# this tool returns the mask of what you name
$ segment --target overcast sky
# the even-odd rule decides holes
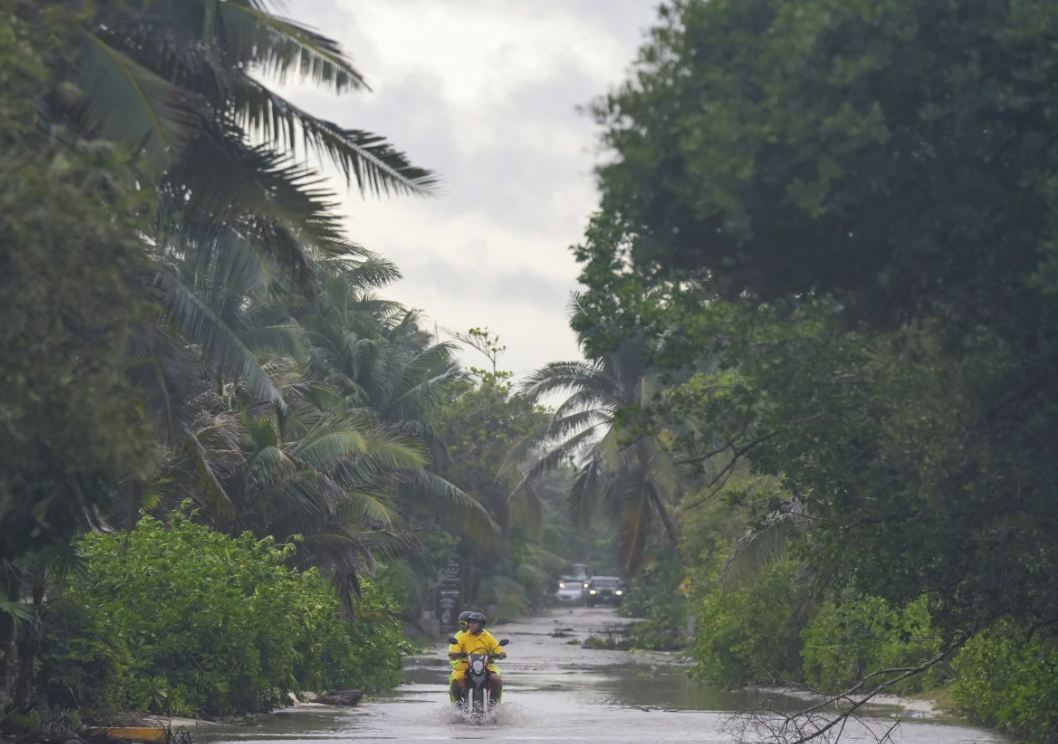
[[[290,15],[340,41],[371,84],[373,92],[339,97],[306,89],[293,90],[290,97],[316,115],[386,136],[418,165],[440,172],[446,184],[444,197],[428,200],[405,197],[365,201],[354,195],[345,200],[350,238],[397,263],[405,278],[387,296],[423,310],[442,328],[461,330],[483,325],[500,334],[508,349],[503,366],[521,374],[549,361],[580,356],[567,323],[567,305],[578,271],[568,247],[579,241],[597,199],[590,170],[598,158],[596,128],[589,118],[575,110],[622,80],[655,13],[656,0],[307,0],[287,5]]]

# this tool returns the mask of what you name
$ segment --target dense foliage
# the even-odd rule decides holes
[[[805,679],[817,689],[840,689],[850,687],[868,673],[876,670],[914,666],[942,651],[941,641],[933,630],[927,602],[920,600],[904,608],[893,608],[880,598],[869,597],[840,604],[832,600],[824,602],[802,633],[804,644],[802,653]],[[950,668],[945,665],[934,667],[893,687],[893,693],[912,694],[939,688],[951,678]]]
[[[468,600],[495,619],[509,619],[538,606],[553,592],[565,564],[589,559],[601,530],[577,531],[569,518],[565,496],[573,475],[571,467],[559,468],[530,487],[519,489],[521,457],[520,445],[547,423],[548,413],[535,398],[516,389],[511,373],[498,368],[503,348],[487,329],[473,329],[460,337],[465,344],[487,355],[491,368],[472,368],[457,382],[447,387],[431,408],[429,419],[449,446],[450,460],[440,469],[443,476],[459,484],[487,509],[505,537],[502,547],[463,538],[456,552],[464,564],[464,591]]]
[[[499,531],[483,505],[431,469],[448,447],[423,419],[422,406],[456,377],[451,347],[420,331],[417,314],[376,296],[400,274],[393,265],[350,242],[342,231],[335,198],[303,159],[311,152],[338,166],[366,194],[429,194],[438,181],[377,135],[332,124],[296,107],[268,86],[297,81],[336,94],[366,87],[338,43],[274,13],[268,2],[14,0],[0,6],[0,722],[7,727],[39,707],[74,704],[212,712],[265,708],[299,685],[395,683],[398,666],[391,651],[321,662],[310,648],[276,645],[265,629],[251,632],[244,606],[230,598],[198,617],[242,627],[242,661],[194,657],[205,666],[181,669],[139,646],[143,634],[183,636],[167,625],[217,581],[207,571],[190,571],[178,588],[145,565],[137,583],[117,548],[137,527],[144,511],[163,521],[188,498],[199,507],[193,520],[216,530],[210,540],[278,540],[300,549],[282,554],[268,575],[275,580],[276,606],[313,600],[301,610],[301,633],[327,639],[348,631],[330,613],[332,584],[346,620],[371,648],[371,614],[363,611],[382,601],[365,577],[422,549],[417,527],[436,515],[471,538],[495,545]],[[94,580],[119,574],[160,607],[172,602],[160,625],[105,626],[90,583],[69,585],[63,602],[51,603],[60,576],[86,561]],[[39,679],[41,654],[55,662],[62,633],[42,636],[42,615],[80,629],[110,650],[82,669],[73,695]],[[133,530],[78,542],[88,557],[77,557],[70,542],[86,530]],[[262,593],[265,576],[248,575],[239,591]],[[407,608],[387,600],[377,609],[399,614]]]
[[[1058,655],[1058,646],[1053,637],[1025,634],[1023,629],[1002,622],[996,627],[972,639],[953,662],[958,678],[952,689],[954,699],[966,710],[972,711],[977,720],[1033,741],[1054,742],[1058,721],[1058,676],[1054,660]]]
[[[189,515],[176,512],[166,525],[148,516],[125,535],[89,534],[76,544],[88,563],[85,576],[70,578],[57,600],[48,603],[42,619],[46,635],[40,680],[45,698],[87,711],[142,710],[168,714],[220,716],[263,710],[288,702],[289,693],[349,688],[384,689],[401,682],[401,660],[405,647],[394,601],[382,588],[366,582],[358,609],[364,620],[353,630],[345,620],[331,586],[316,569],[292,570],[285,565],[298,546],[257,539],[249,532],[233,539],[192,522]]]
[[[1058,393],[1052,374],[1058,341],[1054,318],[1054,129],[1055,9],[1042,0],[964,2],[817,0],[678,0],[665,4],[628,82],[595,104],[608,156],[598,171],[602,205],[577,252],[587,287],[573,321],[593,356],[614,352],[630,339],[649,339],[649,365],[671,383],[635,412],[631,438],[669,432],[688,487],[678,519],[718,500],[739,501],[736,477],[767,478],[772,485],[742,513],[748,530],[698,593],[704,617],[695,647],[702,675],[728,684],[775,677],[777,672],[838,688],[890,665],[923,665],[923,678],[901,682],[905,691],[944,682],[949,674],[987,675],[996,685],[959,698],[970,715],[1045,742],[1055,738],[1045,678],[1034,664],[1053,652],[1058,534],[1055,459]],[[778,559],[801,565],[802,618],[791,621],[788,590],[774,586],[752,601],[775,615],[726,624],[726,617],[775,580],[765,565]],[[756,624],[805,644],[804,655],[782,654],[785,663],[735,654],[725,668],[722,655],[751,645]],[[902,673],[875,676],[866,691]]]
[[[43,59],[59,52],[57,40],[4,10],[0,13],[0,128],[0,299],[4,321],[0,325],[0,446],[0,565],[33,551],[64,550],[65,542],[84,521],[84,513],[108,503],[108,490],[128,469],[142,466],[144,425],[131,394],[123,348],[143,311],[142,277],[145,261],[138,232],[145,225],[138,213],[151,202],[135,188],[136,171],[118,148],[105,142],[68,141],[42,133],[35,101],[41,90],[57,82]],[[57,12],[55,22],[60,27],[70,19]]]
[[[696,637],[694,655],[697,663],[693,671],[697,679],[721,685],[744,685],[759,681],[776,682],[795,679],[799,676],[803,620],[798,617],[800,606],[796,582],[797,564],[792,562],[778,562],[765,567],[759,581],[736,590],[710,592],[702,603],[699,618],[700,629]]]

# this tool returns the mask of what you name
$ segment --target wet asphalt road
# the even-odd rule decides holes
[[[489,629],[499,638],[509,638],[508,659],[501,664],[505,685],[504,704],[484,723],[472,723],[450,709],[445,686],[449,669],[443,645],[429,656],[410,658],[406,665],[407,683],[388,695],[347,710],[314,707],[294,709],[264,717],[254,726],[195,730],[194,741],[204,744],[269,742],[416,742],[462,740],[537,742],[605,742],[612,744],[655,742],[733,742],[733,734],[724,727],[732,712],[751,706],[754,699],[747,693],[732,693],[695,687],[672,656],[586,649],[568,642],[574,637],[581,640],[611,624],[624,622],[610,609],[557,608],[539,616]],[[999,741],[989,734],[966,727],[933,722],[902,722],[892,735],[896,744],[956,744]],[[875,741],[861,726],[849,726],[844,741]]]

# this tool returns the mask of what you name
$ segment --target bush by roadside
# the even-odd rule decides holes
[[[1008,623],[1000,624],[970,640],[952,663],[958,677],[952,688],[952,697],[956,704],[976,722],[991,726],[1036,744],[1052,744],[1058,741],[1058,640],[1052,635],[1033,633]]]
[[[805,679],[814,689],[839,690],[852,686],[866,674],[876,670],[901,667],[913,667],[941,652],[943,643],[931,626],[929,608],[925,600],[919,600],[904,608],[893,608],[880,598],[868,597],[842,603],[831,601],[824,602],[802,633],[804,644],[802,655]],[[891,688],[890,692],[901,695],[912,695],[941,687],[950,681],[952,674],[950,664],[942,663]]]
[[[756,583],[725,591],[715,588],[702,601],[696,640],[689,650],[695,662],[691,675],[701,682],[730,688],[777,681],[806,683],[811,688],[835,692],[848,688],[866,675],[880,669],[916,666],[940,652],[945,642],[931,625],[928,602],[923,598],[899,609],[876,597],[838,597],[814,606],[804,603],[796,579],[796,564],[781,560],[766,567]],[[971,639],[949,662],[943,662],[887,691],[906,696],[940,696],[973,722],[989,726],[1034,744],[1058,743],[1058,640],[1046,626],[1033,632],[1004,621]]]
[[[297,547],[256,539],[248,533],[233,538],[192,522],[187,514],[173,513],[168,524],[146,516],[132,532],[117,535],[89,534],[76,544],[86,561],[86,572],[70,577],[57,599],[47,602],[42,618],[46,640],[36,683],[41,702],[96,713],[119,710],[212,717],[266,710],[287,702],[291,692],[351,687],[379,690],[399,684],[404,645],[392,595],[366,580],[360,610],[368,617],[353,629],[342,616],[330,583],[315,570],[290,570],[285,563]]]
[[[785,560],[766,566],[757,583],[726,591],[718,589],[705,596],[700,609],[697,637],[691,651],[696,663],[690,674],[699,681],[726,687],[742,686],[758,682],[768,682],[799,679],[801,675],[802,626],[801,603],[796,583],[797,563]]]

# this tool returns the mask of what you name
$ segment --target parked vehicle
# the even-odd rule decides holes
[[[623,581],[619,577],[609,576],[595,576],[588,582],[586,602],[588,607],[593,607],[599,605],[610,605],[616,607],[621,605],[625,592]]]

